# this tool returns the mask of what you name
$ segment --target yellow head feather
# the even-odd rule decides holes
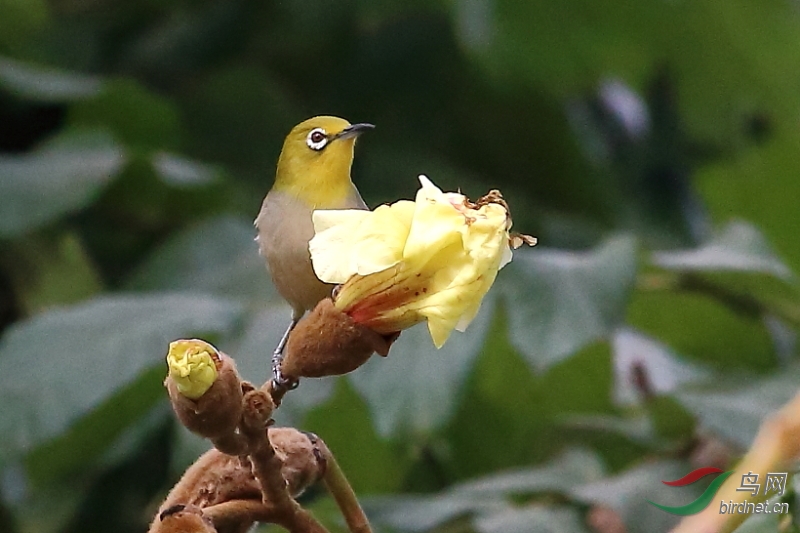
[[[341,118],[330,116],[317,116],[304,121],[293,128],[286,138],[278,162],[275,183],[273,189],[289,194],[305,202],[314,208],[337,208],[353,193],[350,171],[353,159],[355,139],[360,132],[373,126],[364,124],[353,125]]]

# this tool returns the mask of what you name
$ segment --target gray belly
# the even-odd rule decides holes
[[[269,271],[278,292],[293,307],[296,317],[311,309],[321,300],[331,295],[332,285],[322,283],[314,274],[308,249],[308,243],[314,234],[311,216],[312,211],[308,207],[281,193],[271,192],[265,200],[256,222],[260,252],[266,260]]]

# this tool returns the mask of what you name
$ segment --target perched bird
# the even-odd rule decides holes
[[[264,258],[277,291],[293,308],[292,320],[273,355],[272,362],[273,378],[278,385],[286,385],[279,370],[284,347],[291,331],[305,312],[314,308],[319,301],[331,295],[332,285],[321,282],[314,273],[310,259],[309,242],[314,235],[312,212],[317,209],[368,209],[350,177],[355,140],[361,133],[375,127],[366,123],[352,124],[341,118],[329,116],[317,116],[295,126],[285,139],[278,161],[274,184],[265,198],[255,222],[260,253]]]

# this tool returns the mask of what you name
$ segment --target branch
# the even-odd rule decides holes
[[[273,386],[271,379],[257,389],[239,377],[232,359],[204,341],[182,339],[171,344],[169,357],[170,372],[165,382],[173,408],[179,420],[191,431],[210,440],[215,448],[204,454],[188,469],[166,498],[150,528],[150,533],[245,533],[256,522],[276,523],[293,533],[327,533],[324,527],[294,499],[307,488],[323,479],[340,508],[352,533],[371,533],[371,529],[352,489],[327,446],[315,435],[290,428],[272,428],[272,415],[288,389]]]
[[[327,489],[334,498],[346,522],[351,533],[372,533],[368,520],[357,499],[356,495],[335,458],[325,444],[320,441],[320,448],[327,464],[325,474],[323,478]]]
[[[269,473],[264,473],[270,484],[287,495],[288,501],[282,496],[278,496],[290,509],[279,507],[267,499],[254,471],[264,470],[263,460],[228,455],[216,449],[209,450],[190,466],[163,502],[149,530],[150,533],[180,532],[185,533],[205,532],[230,533],[245,531],[256,522],[268,522],[282,525],[291,531],[304,532],[325,532],[310,516],[293,516],[305,513],[292,498],[324,475],[326,461],[318,459],[323,456],[318,447],[319,439],[291,428],[270,428],[267,433],[276,461],[270,461]],[[206,519],[214,529],[204,529],[200,527],[204,522],[193,515]],[[276,464],[279,468],[278,472],[271,470]]]

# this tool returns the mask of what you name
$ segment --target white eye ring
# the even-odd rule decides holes
[[[328,142],[328,138],[326,132],[323,128],[316,128],[311,130],[307,136],[306,141],[307,145],[312,149],[316,151],[320,151],[326,146]]]

